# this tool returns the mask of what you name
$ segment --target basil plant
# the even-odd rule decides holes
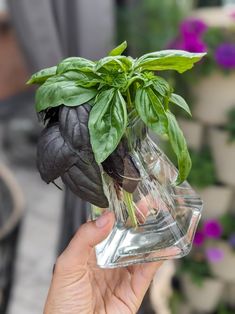
[[[183,109],[190,115],[190,108],[182,97],[174,93],[173,89],[165,79],[160,76],[161,71],[173,70],[182,73],[192,68],[205,54],[201,53],[193,53],[177,50],[166,50],[148,53],[136,59],[122,55],[128,44],[124,42],[111,51],[109,55],[97,61],[93,61],[79,57],[71,57],[62,61],[56,66],[39,71],[30,78],[27,84],[39,84],[36,94],[36,111],[45,124],[45,128],[40,137],[38,145],[38,166],[42,179],[48,183],[61,177],[64,183],[77,195],[95,205],[103,208],[109,206],[102,182],[102,172],[105,171],[121,187],[128,193],[124,197],[127,203],[131,201],[130,194],[136,189],[127,177],[120,176],[123,167],[125,166],[129,175],[138,179],[139,174],[126,147],[125,138],[129,124],[133,117],[140,120],[148,128],[157,134],[168,137],[178,161],[178,178],[174,184],[178,185],[187,179],[191,166],[191,161],[184,136],[171,109],[177,106]],[[131,205],[129,214],[133,216]]]

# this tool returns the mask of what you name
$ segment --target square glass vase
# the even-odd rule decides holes
[[[139,178],[132,178],[130,174],[128,163],[124,164],[124,168],[120,176],[130,184],[132,188],[132,193],[125,191],[126,187],[119,187],[112,178],[103,171],[102,173],[104,190],[109,202],[109,209],[115,213],[115,223],[111,232],[107,238],[96,247],[97,265],[103,268],[109,268],[122,267],[138,263],[143,263],[175,258],[180,258],[186,255],[190,252],[195,232],[200,218],[203,205],[202,201],[198,195],[186,181],[178,186],[175,183],[178,173],[176,168],[158,146],[147,134],[135,147],[130,150],[129,155],[139,174]],[[103,213],[104,209],[92,205],[91,214],[93,221]]]

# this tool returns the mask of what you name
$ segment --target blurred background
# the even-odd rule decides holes
[[[38,314],[42,313],[54,263],[57,255],[65,247],[73,233],[86,218],[85,210],[86,205],[68,191],[62,192],[52,185],[48,186],[41,181],[35,165],[36,144],[40,129],[34,110],[34,89],[24,85],[30,74],[42,68],[54,65],[67,56],[81,56],[95,60],[103,56],[117,43],[127,39],[129,45],[128,53],[135,57],[147,52],[162,49],[183,49],[193,52],[208,52],[207,57],[193,70],[180,76],[175,73],[165,73],[177,92],[186,98],[193,112],[193,120],[178,113],[178,119],[187,139],[194,165],[188,181],[202,196],[205,205],[202,219],[195,237],[192,253],[183,260],[166,262],[156,276],[139,312],[147,314],[195,314],[199,313],[235,314],[235,102],[235,1],[231,0],[112,0],[0,0],[0,314]],[[171,155],[170,150],[165,142],[164,149]]]

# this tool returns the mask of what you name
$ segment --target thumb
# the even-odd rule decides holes
[[[71,270],[78,267],[78,265],[86,265],[88,261],[91,254],[93,248],[98,244],[104,240],[109,234],[113,226],[114,222],[114,212],[107,211],[95,221],[91,221],[86,223],[81,226],[71,241],[68,246],[59,258],[59,262],[64,269]]]

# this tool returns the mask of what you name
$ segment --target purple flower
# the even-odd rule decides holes
[[[204,235],[209,238],[214,238],[216,239],[220,237],[222,233],[222,227],[220,223],[216,220],[209,220],[205,222],[203,228]]]
[[[205,52],[207,51],[207,47],[205,43],[199,38],[195,35],[187,35],[183,40],[182,45],[182,49],[187,51],[189,52],[193,52],[198,53]]]
[[[195,246],[199,247],[203,245],[205,238],[204,233],[201,231],[197,231],[195,234],[194,240],[193,243]]]
[[[230,69],[235,68],[235,44],[225,43],[224,43],[219,46],[218,47],[215,52],[215,59],[218,64],[223,67],[227,69]]]
[[[231,18],[234,19],[235,19],[235,11],[232,11],[230,15]]]
[[[207,260],[213,263],[214,263],[218,262],[222,260],[224,256],[224,252],[221,249],[217,248],[209,248],[206,250],[206,254]]]
[[[208,27],[202,20],[193,18],[190,18],[185,20],[181,23],[180,28],[181,33],[184,37],[190,35],[199,36],[201,35],[206,31]]]
[[[229,243],[235,250],[235,233],[233,233],[229,238]]]

